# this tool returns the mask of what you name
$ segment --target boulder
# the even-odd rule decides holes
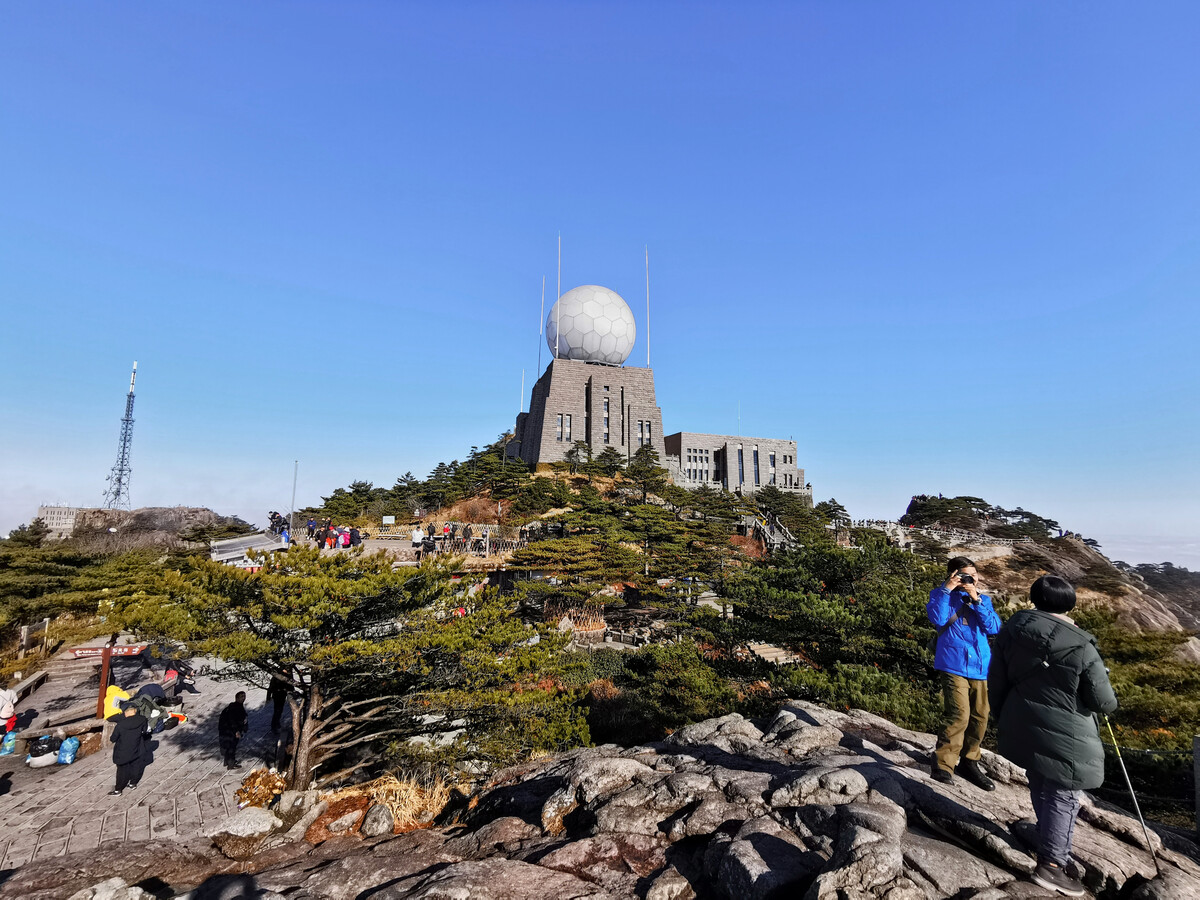
[[[360,833],[365,837],[377,837],[393,833],[395,829],[394,817],[389,807],[384,804],[376,803],[368,809],[360,827]]]
[[[252,857],[263,845],[271,833],[283,825],[283,821],[271,812],[261,807],[246,807],[233,814],[207,832],[213,843],[222,854],[233,860],[246,860]]]

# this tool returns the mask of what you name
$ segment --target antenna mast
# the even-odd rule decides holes
[[[561,231],[558,238],[557,293],[556,308],[556,334],[554,350],[554,358],[557,359],[557,353],[560,343],[560,325],[561,309],[559,302],[561,299]]]
[[[107,479],[108,483],[104,499],[104,509],[130,509],[129,485],[131,472],[130,455],[134,420],[133,416],[137,362],[134,361],[124,417],[121,421],[121,429],[117,459]]]
[[[645,246],[646,291],[646,340],[647,368],[650,368],[650,298],[649,275],[648,252],[648,245]]]
[[[543,274],[542,285],[542,293],[539,322],[538,363],[537,372],[541,373],[540,363],[542,351],[543,338],[544,336],[543,332],[545,321],[544,305],[545,285],[545,277]]]

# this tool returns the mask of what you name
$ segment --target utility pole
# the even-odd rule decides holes
[[[137,367],[138,362],[134,361],[124,417],[121,421],[121,429],[117,459],[108,477],[108,486],[105,493],[104,509],[130,509],[129,485],[131,472],[130,460],[133,426],[134,393]]]

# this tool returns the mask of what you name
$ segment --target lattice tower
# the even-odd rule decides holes
[[[124,417],[121,421],[121,429],[117,459],[107,479],[108,484],[104,499],[104,509],[131,509],[129,489],[131,471],[130,456],[134,421],[133,416],[137,362],[134,361]]]

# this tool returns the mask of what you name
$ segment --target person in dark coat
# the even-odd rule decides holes
[[[1083,896],[1083,884],[1067,874],[1075,822],[1080,807],[1080,791],[1101,787],[1104,780],[1104,754],[1095,714],[1109,714],[1118,706],[1094,637],[1065,615],[1076,605],[1075,591],[1067,580],[1048,574],[1034,582],[1029,595],[1036,609],[1021,611],[1012,616],[999,633],[988,676],[991,703],[998,720],[998,749],[1000,754],[1026,770],[1039,833],[1039,863],[1032,879],[1041,886],[1071,896]]]
[[[126,787],[136,788],[144,772],[145,767],[144,744],[148,721],[144,716],[140,715],[135,707],[130,704],[116,720],[111,739],[114,745],[113,760],[117,767],[115,789],[110,791],[110,795],[120,795]]]
[[[283,710],[287,704],[290,687],[289,682],[275,675],[269,684],[266,695],[268,701],[273,703],[273,713],[271,727],[271,731],[279,731]]]
[[[242,768],[236,761],[236,752],[238,744],[248,727],[248,720],[245,708],[246,693],[240,690],[235,696],[235,700],[224,708],[219,718],[218,725],[219,743],[226,769]]]

